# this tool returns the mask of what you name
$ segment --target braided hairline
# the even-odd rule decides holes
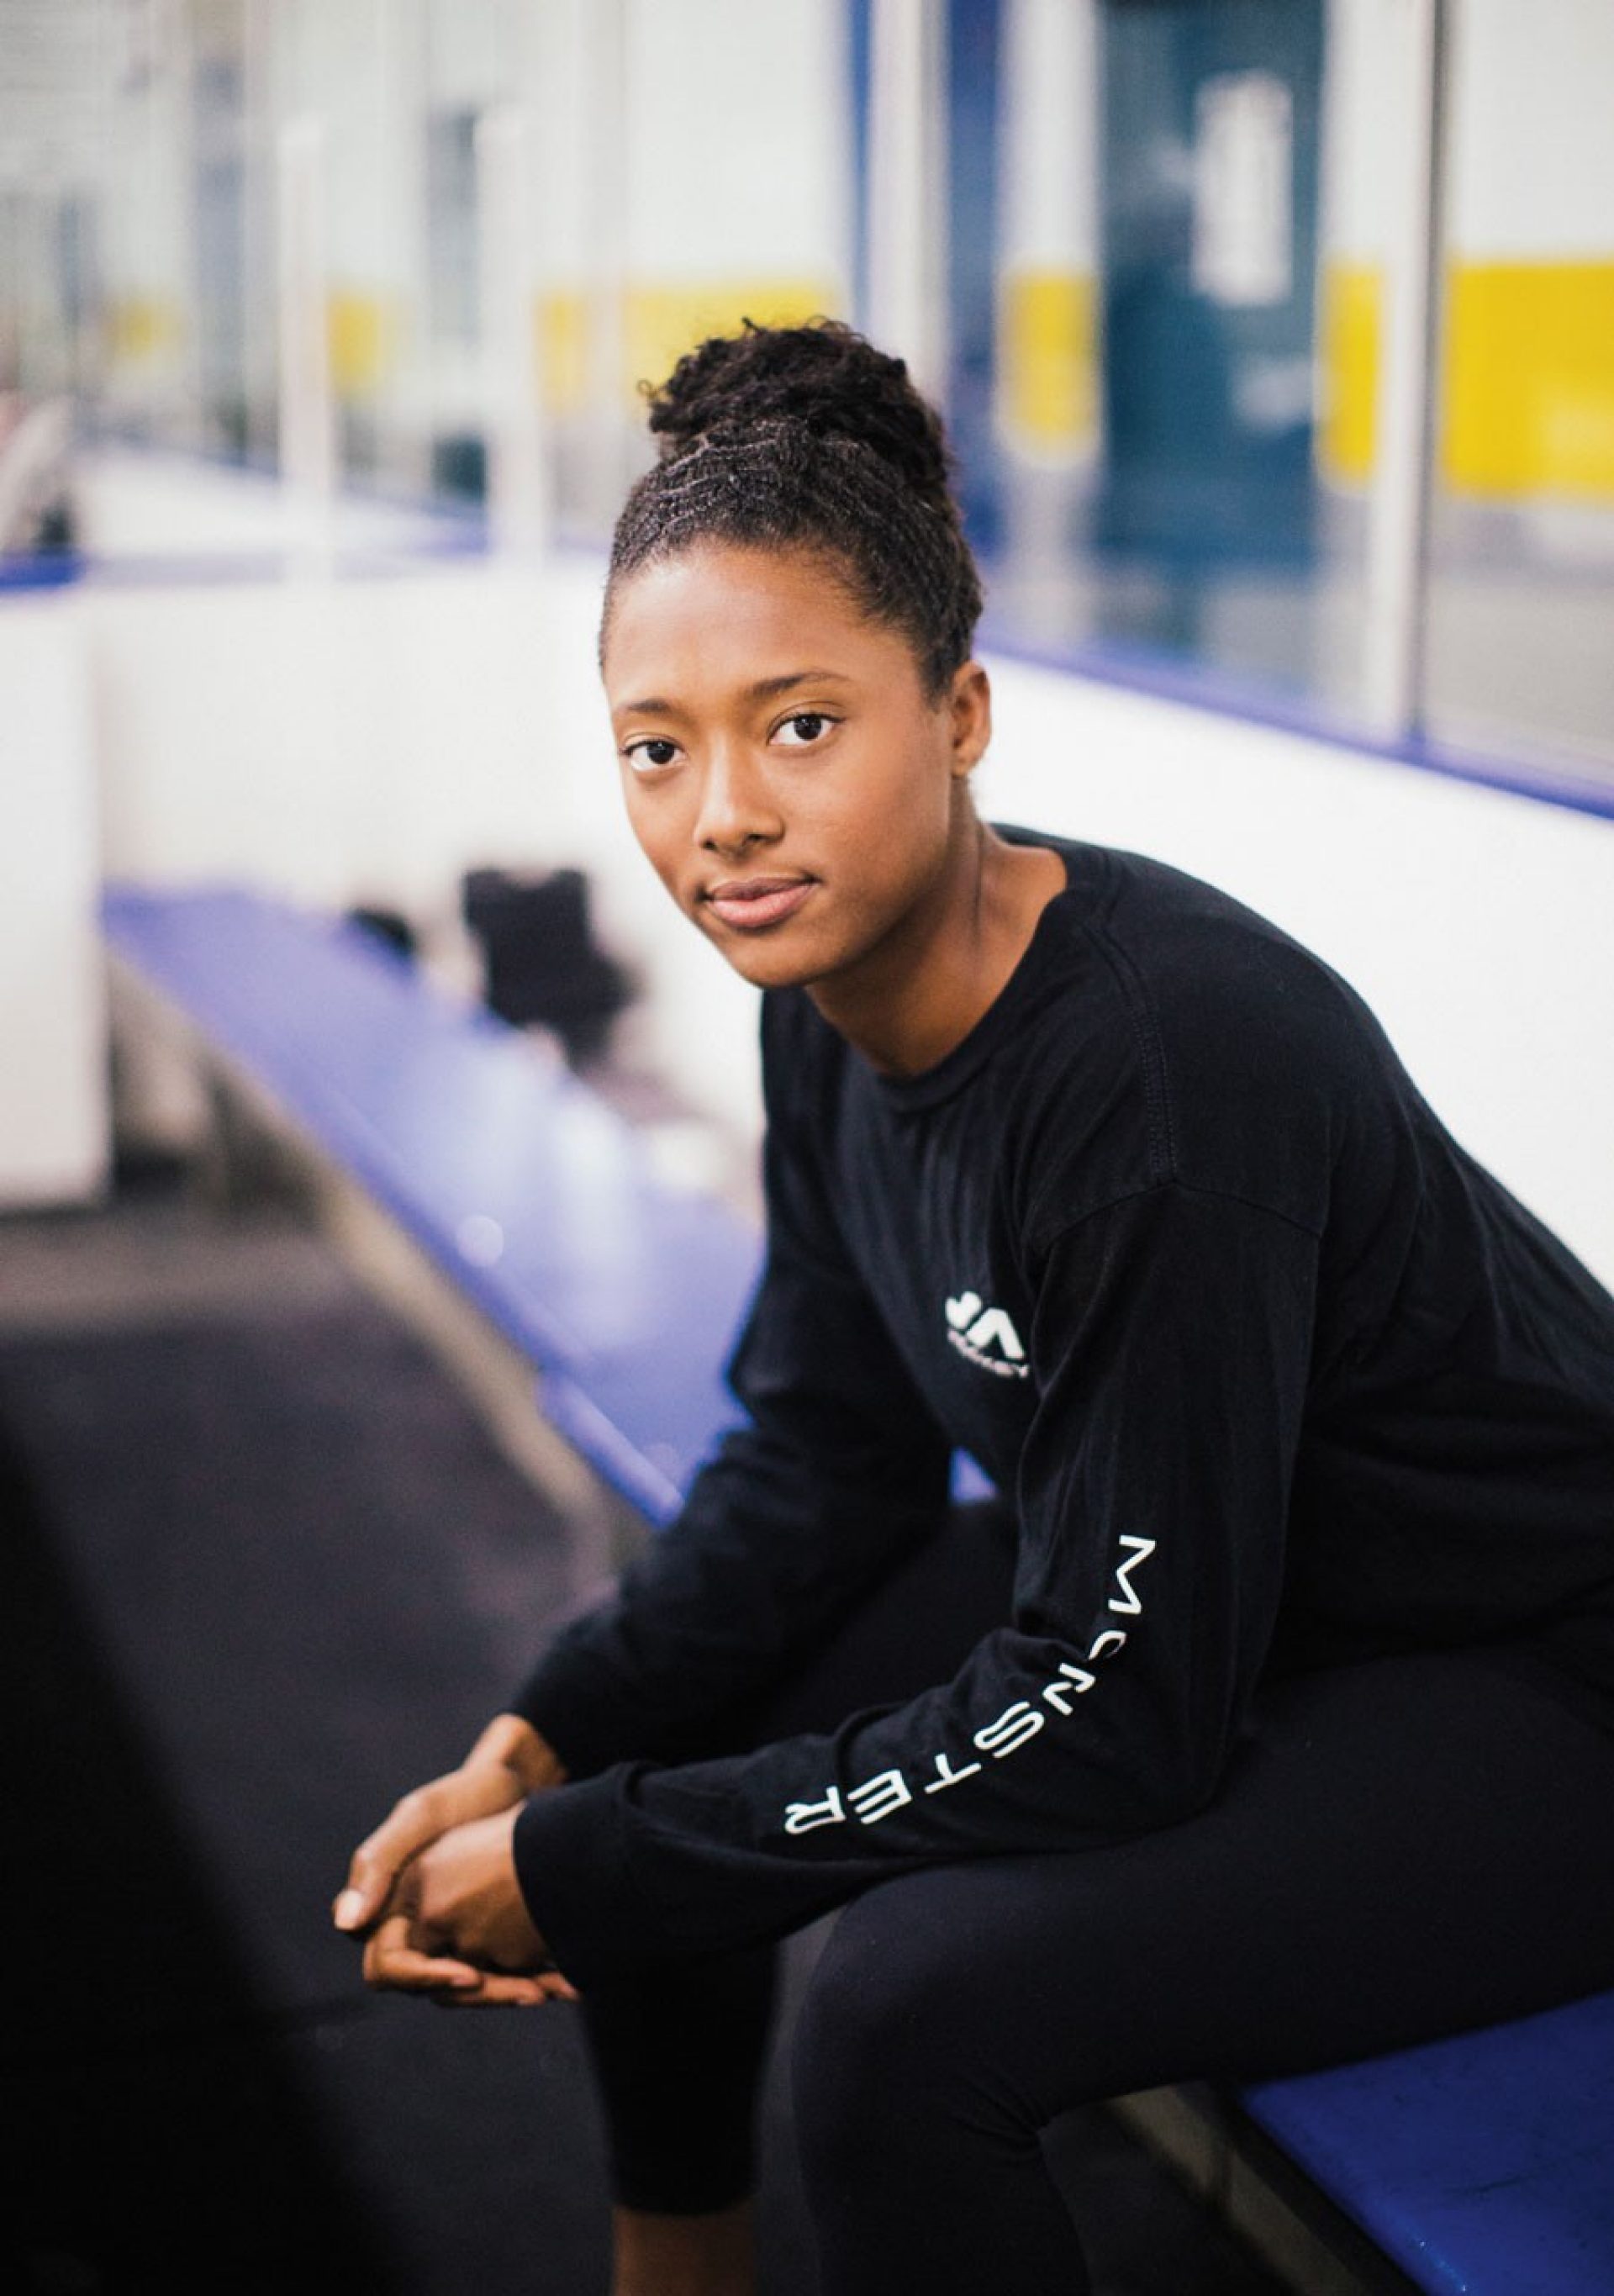
[[[928,692],[938,694],[969,653],[981,597],[973,563],[950,501],[934,502],[859,439],[823,432],[786,416],[704,434],[683,453],[652,467],[630,491],[614,537],[606,611],[619,582],[650,559],[673,555],[706,539],[774,547],[794,544],[815,546],[843,567],[870,617],[894,624],[910,636]]]

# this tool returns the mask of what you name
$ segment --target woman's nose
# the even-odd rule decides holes
[[[703,778],[700,810],[695,829],[696,842],[710,850],[734,850],[754,842],[777,838],[783,825],[763,770],[737,745],[718,745],[710,752]]]

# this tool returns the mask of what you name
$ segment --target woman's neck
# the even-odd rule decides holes
[[[1023,955],[1045,906],[1067,883],[1063,860],[1047,847],[1010,845],[964,808],[946,864],[935,888],[891,935],[849,972],[813,983],[808,991],[823,1017],[880,1071],[899,1077],[916,1076],[938,1063],[966,1037],[999,996]]]

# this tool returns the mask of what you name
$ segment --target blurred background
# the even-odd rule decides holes
[[[5,615],[39,685],[45,630],[65,655],[53,740],[88,760],[93,802],[53,774],[52,810],[79,803],[70,840],[116,878],[248,873],[321,899],[438,906],[463,866],[559,856],[597,863],[610,780],[586,692],[598,554],[645,443],[636,390],[707,331],[823,312],[850,316],[912,360],[952,423],[997,648],[1070,673],[1389,749],[1449,753],[1513,782],[1614,791],[1614,20],[1597,0],[5,0],[0,10],[0,542],[12,599],[61,583],[53,612]],[[746,1086],[700,1076],[696,1086],[743,1124]],[[45,830],[37,818],[7,840],[17,864]]]
[[[1057,647],[1139,647],[1364,714],[1361,626],[1393,276],[1427,224],[1438,302],[1418,354],[1432,433],[1431,640],[1416,712],[1434,733],[1610,755],[1610,691],[1587,659],[1610,599],[1610,24],[1595,0],[1450,0],[1432,119],[1415,120],[1401,0],[949,0],[905,11],[849,0],[6,0],[0,162],[0,381],[21,414],[47,408],[80,447],[162,447],[313,485],[598,541],[642,447],[632,391],[701,334],[752,316],[852,316],[913,355],[955,428],[976,538],[995,564],[1004,627]],[[73,539],[13,447],[4,500],[8,549]],[[130,529],[122,499],[85,506],[86,549],[182,548],[200,535]]]
[[[1036,719],[999,779],[1004,801],[1071,828],[1075,759],[1097,699],[1130,693],[1199,708],[1187,746],[1252,721],[1362,755],[1409,758],[1602,811],[1614,792],[1614,20],[1597,0],[4,0],[0,14],[0,676],[10,753],[4,850],[30,897],[0,939],[0,980],[26,1005],[45,930],[62,953],[57,997],[94,968],[86,906],[98,882],[245,878],[334,905],[372,901],[441,921],[466,867],[562,861],[596,870],[608,930],[650,975],[648,1042],[721,1121],[755,1131],[741,1003],[657,912],[620,841],[588,660],[602,551],[625,485],[647,454],[638,390],[706,331],[825,312],[851,317],[910,359],[953,425],[971,533],[988,574],[990,642]],[[88,1101],[73,1152],[9,1152],[22,1195],[103,1169]],[[46,1127],[48,1051],[13,1052],[10,1126]],[[90,1095],[94,995],[82,986],[75,1090]],[[726,1013],[715,1044],[678,1020],[688,995]],[[49,1030],[64,1074],[73,1028],[60,1000]],[[1163,796],[1125,834],[1159,846]],[[1115,776],[1083,793],[1109,827]]]
[[[580,2104],[556,2156],[490,2164],[467,2132],[496,2091],[506,2124],[578,2088],[573,2042],[556,2040],[545,2089],[528,2046],[357,2012],[348,1964],[299,1937],[352,1832],[487,1713],[570,1585],[566,1506],[528,1490],[285,1192],[221,1179],[217,1095],[173,1050],[111,1021],[102,898],[233,887],[321,915],[363,911],[461,1007],[485,1000],[588,1075],[667,1177],[754,1217],[758,1103],[752,996],[673,913],[627,837],[593,659],[606,545],[623,489],[648,456],[640,389],[708,332],[832,313],[904,355],[947,415],[986,586],[998,734],[981,782],[993,816],[1148,850],[1225,885],[1313,945],[1360,986],[1457,1135],[1611,1283],[1614,1273],[1614,12],[1604,0],[0,0],[0,1436],[31,1652],[18,1729],[60,1750],[38,1833],[40,1873],[110,1738],[156,1748],[119,1806],[148,1813],[150,1935],[201,1870],[218,1919],[131,2012],[111,1968],[66,2039],[45,2010],[12,2069],[17,2103],[102,2168],[144,2128],[111,2232],[61,2184],[24,2247],[29,2287],[266,2286],[352,2236],[351,2286],[592,2288],[598,2137]],[[267,1712],[324,1800],[294,1810],[253,1726]],[[288,1830],[277,1866],[231,1796],[243,1767]],[[176,2226],[254,2227],[222,2279]],[[788,2190],[776,2222],[778,2291],[809,2284]],[[547,2281],[510,2227],[539,2206],[560,2229]],[[183,2177],[220,2136],[274,2173]],[[58,1955],[69,1994],[102,1945],[67,1928]],[[1208,2290],[1178,2259],[1112,2285]],[[564,996],[531,987],[563,944]],[[294,2194],[319,2188],[302,2252]]]

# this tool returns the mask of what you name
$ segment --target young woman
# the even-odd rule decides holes
[[[1614,1982],[1614,1300],[1442,1129],[1354,992],[1286,935],[1213,889],[1142,857],[983,824],[969,785],[989,734],[988,681],[970,651],[981,594],[951,499],[941,430],[897,363],[827,324],[707,342],[651,402],[663,459],[632,491],[616,536],[600,650],[632,826],[675,901],[763,997],[769,1252],[733,1372],[748,1414],[610,1603],[569,1629],[458,1771],[411,1796],[359,1852],[337,1918],[364,1936],[370,1980],[486,2004],[581,1993],[615,2144],[620,2296],[745,2290],[750,2117],[774,1939],[841,1905],[793,2043],[800,2142],[827,2296],[1080,2289],[1077,2237],[1043,2168],[1037,2132],[1068,2106],[1165,2081],[1314,2067],[1540,2007]],[[953,1449],[981,1462],[1004,1503],[948,1510]]]

